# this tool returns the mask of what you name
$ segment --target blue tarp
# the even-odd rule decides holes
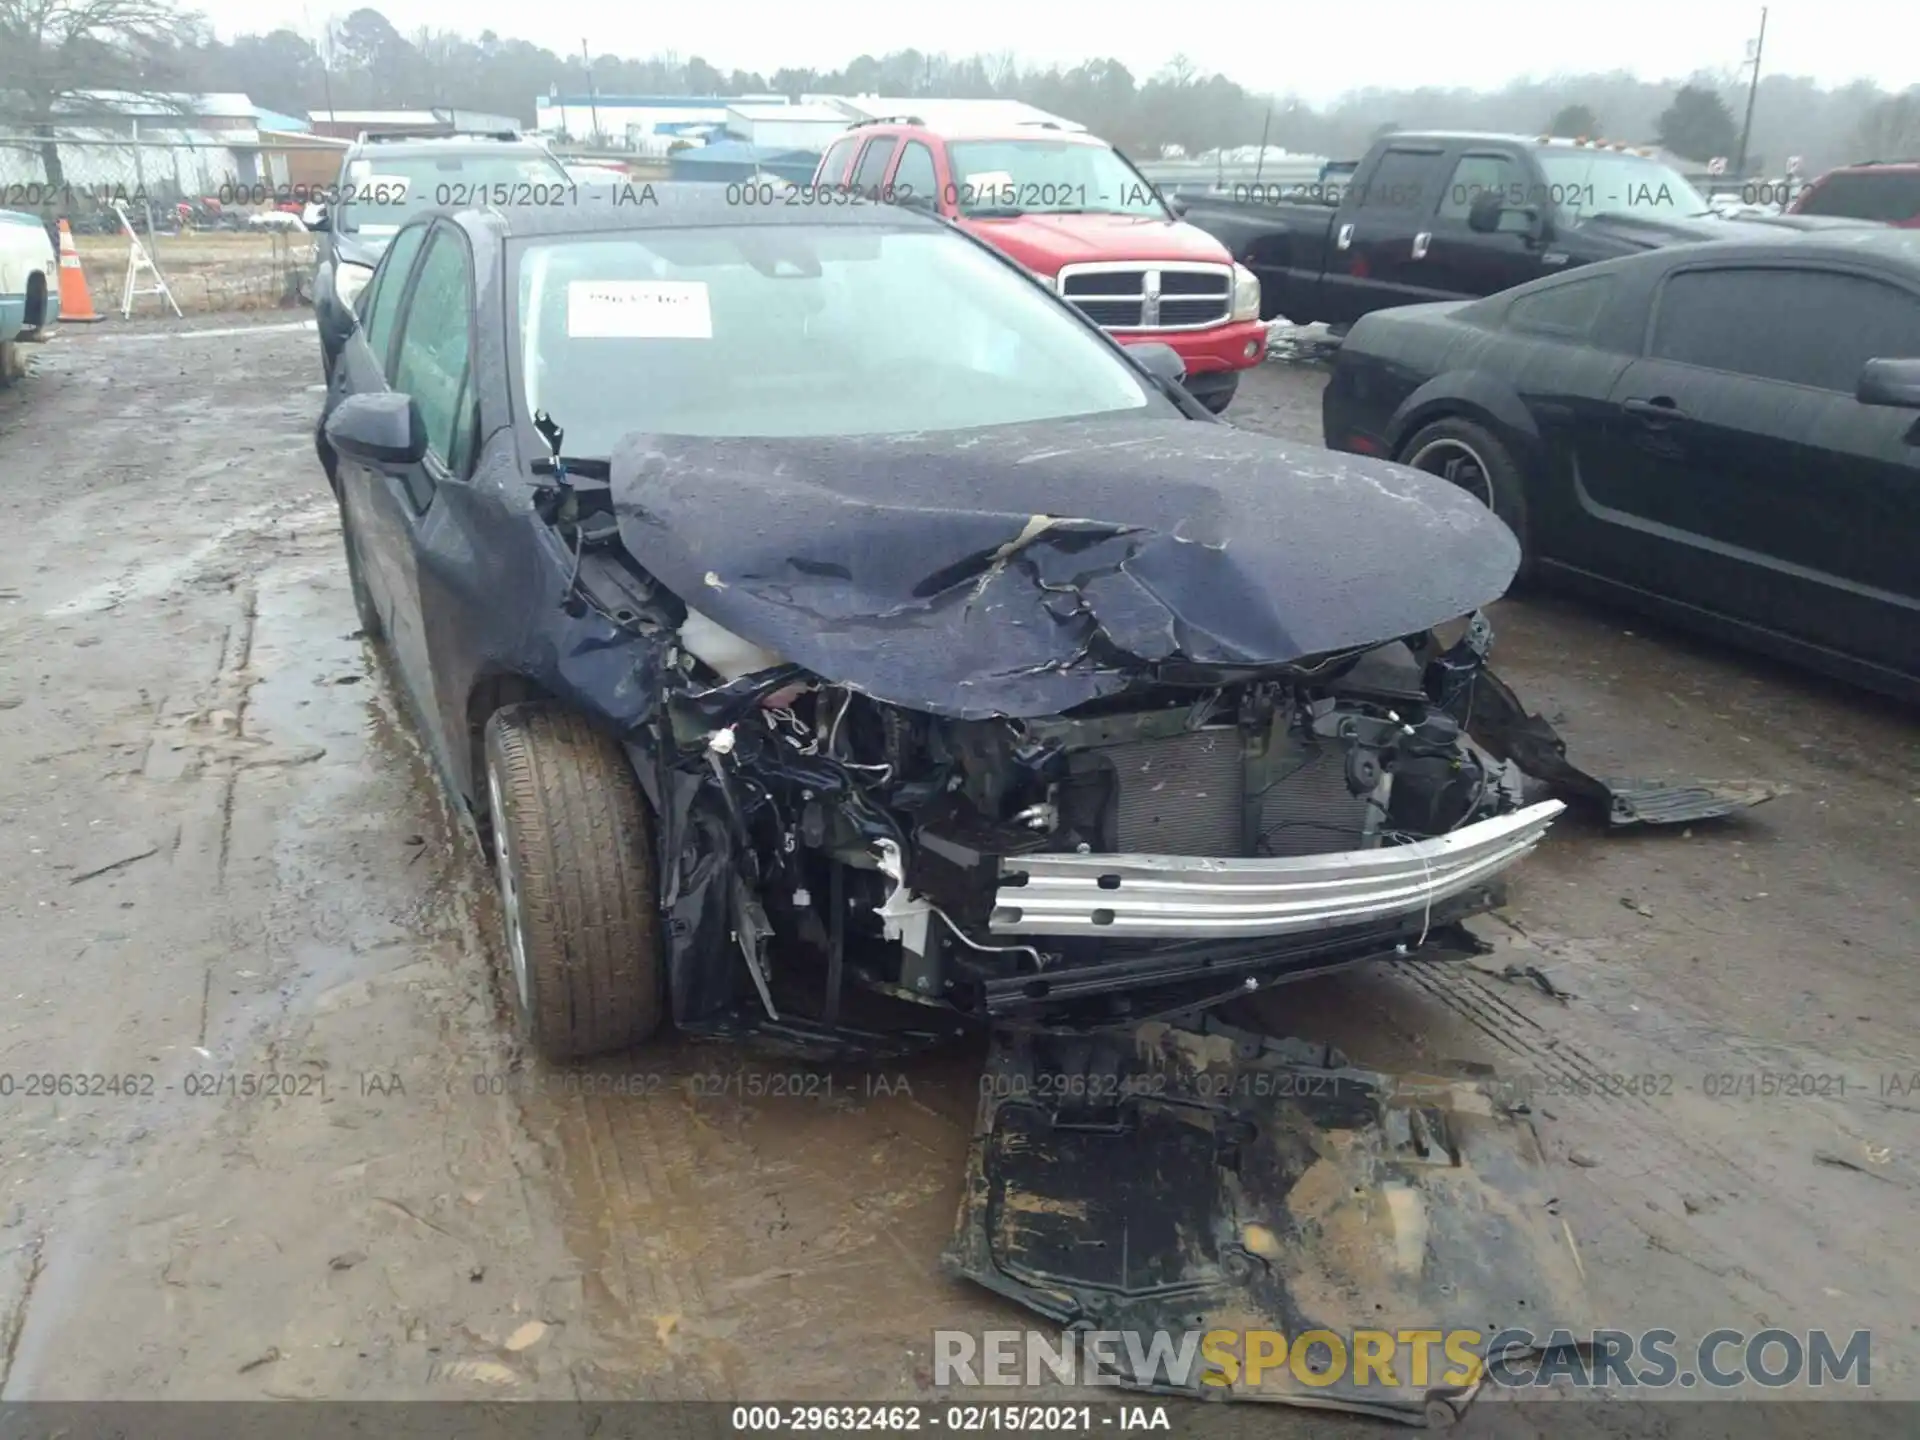
[[[745,141],[731,140],[674,152],[669,158],[671,180],[677,181],[731,182],[748,179],[762,171],[802,185],[811,180],[820,158],[819,152],[777,147],[757,146]]]

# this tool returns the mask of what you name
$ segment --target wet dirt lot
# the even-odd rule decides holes
[[[311,447],[320,368],[311,330],[219,324],[70,334],[36,352],[39,373],[0,400],[0,1233],[0,1398],[915,1398],[929,1385],[933,1329],[1018,1328],[1024,1314],[939,1273],[957,1201],[982,1056],[968,1046],[879,1072],[825,1071],[684,1042],[566,1076],[534,1069],[515,1050],[498,1000],[490,902],[476,849],[442,805],[354,623],[332,510]],[[1380,1067],[1486,1065],[1537,1090],[1534,1106],[1599,1322],[1627,1329],[1871,1329],[1873,1391],[1919,1399],[1920,1263],[1903,1243],[1919,1198],[1920,726],[1899,707],[1592,608],[1533,599],[1496,607],[1500,669],[1596,772],[1773,778],[1793,791],[1741,821],[1614,838],[1567,820],[1519,870],[1509,910],[1476,926],[1498,950],[1462,965],[1369,972],[1274,992],[1257,1003],[1267,1028],[1331,1039]],[[1294,439],[1316,441],[1318,371],[1272,365],[1249,379],[1229,418]]]

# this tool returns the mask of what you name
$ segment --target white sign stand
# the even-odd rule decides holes
[[[161,295],[174,310],[177,317],[184,317],[163,276],[137,235],[122,201],[115,199],[113,204],[129,242],[128,264],[124,283],[122,311],[123,319],[129,318],[134,297],[146,295]],[[136,280],[142,270],[153,275],[154,285],[136,288]]]

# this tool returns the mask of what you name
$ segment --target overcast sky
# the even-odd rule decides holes
[[[863,51],[877,55],[910,47],[956,55],[1012,48],[1024,61],[1072,64],[1094,56],[1112,55],[1144,79],[1180,50],[1202,71],[1218,71],[1258,92],[1278,90],[1319,105],[1353,89],[1441,84],[1490,89],[1521,75],[1624,69],[1653,80],[1736,66],[1759,25],[1760,5],[1712,0],[1612,0],[1597,6],[1493,0],[1213,0],[1188,6],[1131,3],[1047,4],[1031,0],[977,0],[925,6],[832,0],[728,0],[721,4],[640,5],[609,0],[482,0],[381,0],[375,5],[405,34],[423,25],[525,38],[571,54],[587,39],[596,53],[699,55],[719,68],[770,72],[784,65],[831,70]],[[1764,70],[1810,76],[1828,86],[1866,77],[1893,91],[1920,82],[1920,4],[1910,0],[1786,0],[1769,8]],[[285,24],[312,33],[323,16],[355,8],[350,0],[201,0],[198,6],[223,38]]]

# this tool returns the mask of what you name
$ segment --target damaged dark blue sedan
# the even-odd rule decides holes
[[[661,1025],[857,1043],[841,1001],[855,985],[985,1018],[1110,1022],[1198,1007],[1272,982],[1364,959],[1473,945],[1458,921],[1497,902],[1499,873],[1538,841],[1562,805],[1525,792],[1523,770],[1631,813],[1635,800],[1571,770],[1550,731],[1483,670],[1484,624],[1445,648],[1430,632],[1503,592],[1519,558],[1506,526],[1451,485],[1396,465],[1285,444],[1220,425],[1184,395],[1161,350],[1126,351],[999,255],[939,221],[887,206],[729,208],[714,191],[661,188],[636,205],[615,194],[561,209],[427,215],[400,231],[367,287],[327,398],[316,443],[341,507],[352,588],[366,634],[381,641],[440,771],[497,859],[515,999],[529,1039],[550,1059],[578,1058],[642,1042]],[[1683,819],[1725,804],[1696,794],[1665,803]]]
[[[1170,349],[1125,350],[1008,260],[935,218],[880,205],[727,207],[715,186],[536,212],[424,215],[396,235],[346,331],[315,440],[340,506],[353,596],[447,784],[496,860],[514,1005],[533,1048],[558,1061],[634,1046],[665,1024],[849,1058],[912,1048],[981,1020],[993,1039],[950,1268],[1056,1319],[1147,1336],[1231,1313],[1291,1334],[1355,1313],[1448,1329],[1567,1316],[1579,1280],[1546,1209],[1537,1139],[1476,1082],[1405,1081],[1356,1069],[1327,1047],[1231,1031],[1203,1011],[1262,986],[1371,959],[1478,949],[1462,920],[1499,902],[1501,877],[1564,809],[1537,781],[1621,824],[1701,819],[1759,795],[1593,779],[1484,664],[1491,633],[1476,608],[1505,591],[1520,554],[1505,524],[1454,485],[1399,465],[1271,441],[1224,426],[1184,393]],[[1437,1396],[1429,1386],[1299,1388],[1282,1377],[1231,1393],[1423,1417]],[[1122,1383],[1198,1390],[1147,1361]],[[1282,1220],[1294,1192],[1321,1196],[1310,1223]]]

